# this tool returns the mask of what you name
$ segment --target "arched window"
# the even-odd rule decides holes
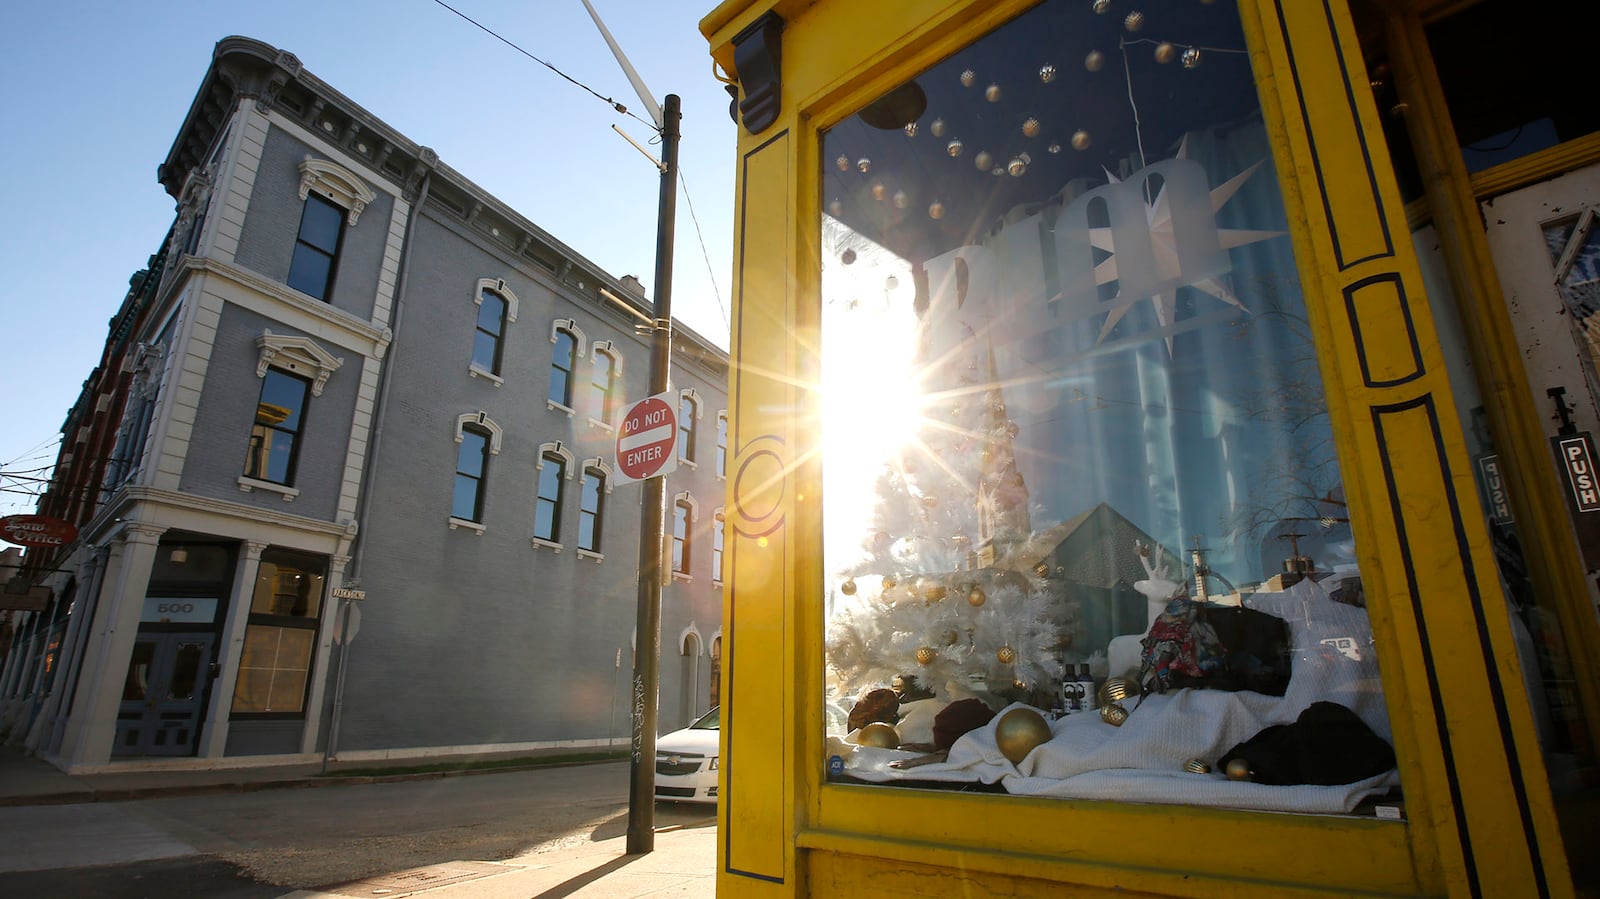
[[[594,553],[600,553],[603,518],[603,501],[606,490],[607,479],[604,470],[592,464],[585,467],[581,489],[578,540],[578,550]]]
[[[728,425],[727,412],[723,410],[718,412],[717,423],[717,442],[716,473],[719,478],[726,478],[728,435]]]
[[[674,501],[673,516],[672,570],[677,574],[688,575],[691,557],[690,530],[693,519],[693,501],[682,494]]]
[[[576,363],[577,339],[574,333],[564,328],[558,328],[555,333],[548,401],[566,408],[571,408],[573,400],[573,387],[572,378]]]
[[[608,424],[614,423],[620,396],[618,377],[620,369],[620,360],[615,350],[607,343],[596,342],[591,355],[592,372],[591,379],[591,414],[596,420]]]
[[[505,326],[509,316],[510,307],[506,296],[492,288],[481,286],[476,301],[479,307],[475,329],[471,366],[493,375],[500,375]]]
[[[568,461],[565,453],[558,450],[547,450],[542,453],[538,467],[538,490],[536,499],[535,520],[533,534],[535,538],[553,543],[560,543],[560,521],[564,497],[564,481],[567,477]]]
[[[723,509],[719,508],[715,511],[712,526],[712,575],[714,582],[721,583],[724,579],[724,543],[725,521]]]
[[[679,461],[692,463],[695,461],[694,439],[699,408],[698,397],[693,389],[680,390],[677,451]]]
[[[484,502],[488,457],[490,453],[491,433],[487,430],[477,425],[468,425],[461,428],[451,513],[452,517],[472,522],[481,522]]]

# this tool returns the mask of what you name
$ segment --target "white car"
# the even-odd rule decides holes
[[[660,800],[715,803],[718,789],[718,761],[720,730],[720,708],[714,708],[689,726],[658,738],[656,747],[655,798]]]
[[[657,800],[715,803],[717,799],[718,782],[720,723],[720,708],[714,708],[686,728],[661,736],[656,742],[655,796]],[[846,729],[847,712],[831,703],[826,707],[831,732],[843,733]]]

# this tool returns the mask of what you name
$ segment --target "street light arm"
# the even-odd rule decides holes
[[[650,114],[658,130],[663,128],[663,112],[632,65],[606,27],[597,12],[588,0],[581,0],[646,109]]]

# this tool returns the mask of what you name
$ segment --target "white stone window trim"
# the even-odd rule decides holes
[[[457,418],[454,434],[454,442],[458,444],[462,443],[464,438],[464,430],[467,425],[473,425],[481,427],[489,433],[490,437],[489,451],[491,455],[498,455],[501,450],[503,434],[503,429],[488,416],[487,412],[480,410],[476,412],[464,413]]]
[[[677,411],[681,414],[683,400],[687,399],[692,404],[693,410],[693,425],[690,429],[690,436],[692,440],[698,440],[699,434],[699,428],[698,423],[704,416],[703,404],[694,388],[683,388],[678,391],[679,401]],[[675,451],[680,454],[678,461],[679,465],[686,465],[692,470],[697,470],[699,464],[695,458],[682,456],[682,448],[678,447]],[[681,421],[678,429],[683,430]]]
[[[604,457],[597,456],[583,460],[582,470],[596,469],[603,476],[605,483],[605,493],[609,495],[613,492],[614,474],[610,465],[605,461]]]
[[[535,549],[542,548],[551,549],[554,553],[559,554],[564,548],[564,544],[547,540],[539,537],[530,537],[530,543]],[[582,555],[582,550],[579,554]]]
[[[468,373],[470,377],[477,378],[481,378],[488,381],[496,388],[503,386],[504,378],[494,374],[483,368],[474,362],[469,364]]]
[[[576,554],[581,558],[593,560],[598,564],[603,562],[604,558],[604,554],[591,551],[579,548]]]
[[[573,319],[557,319],[552,322],[549,339],[552,344],[557,343],[559,331],[565,331],[573,336],[575,346],[574,357],[574,374],[576,374],[576,360],[587,357],[588,350],[588,344],[586,335]]]
[[[300,490],[290,486],[243,476],[239,476],[236,480],[241,492],[249,493],[257,489],[281,494],[283,502],[291,502],[300,495]]]
[[[481,536],[486,529],[486,525],[480,522],[476,522],[448,515],[447,520],[450,531],[460,528],[465,528],[474,531],[475,536]]]
[[[362,212],[377,196],[376,192],[350,170],[329,160],[317,159],[307,155],[298,166],[301,177],[298,192],[299,197],[303,202],[312,191],[347,210],[347,225],[355,227]]]
[[[506,284],[505,279],[498,279],[482,278],[477,283],[477,289],[474,294],[474,305],[481,306],[483,292],[487,290],[499,294],[506,303],[506,324],[513,323],[517,320],[519,305],[519,300]]]
[[[259,352],[256,376],[264,379],[268,367],[276,367],[311,381],[311,396],[320,396],[329,377],[344,364],[344,358],[334,356],[310,338],[275,334],[269,329],[264,329],[262,335],[254,340]]]

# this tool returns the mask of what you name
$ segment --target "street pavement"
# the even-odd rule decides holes
[[[712,807],[656,804],[654,852],[626,855],[628,766],[619,762],[445,776],[315,777],[320,768],[168,771],[71,776],[13,749],[0,749],[0,895],[127,898],[162,895],[223,896],[240,899],[335,897],[575,897],[585,899],[704,897],[715,894],[716,820]]]

